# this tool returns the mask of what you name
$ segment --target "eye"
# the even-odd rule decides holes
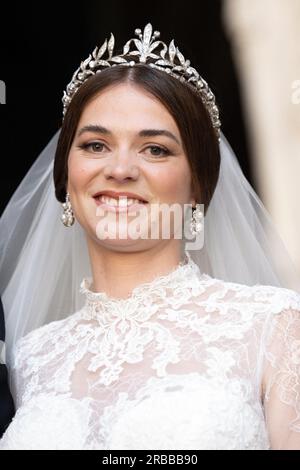
[[[155,145],[151,145],[153,146],[149,146],[145,149],[151,149],[151,156],[153,156],[157,157],[170,155],[170,151],[162,147]]]
[[[97,153],[101,153],[103,149],[105,146],[103,143],[99,142],[92,142],[88,143],[84,143],[78,146],[82,149],[85,150],[90,150],[93,152]]]

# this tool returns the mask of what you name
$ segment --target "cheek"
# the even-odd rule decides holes
[[[162,171],[157,171],[153,178],[154,183],[157,194],[159,194],[161,198],[166,201],[179,201],[184,202],[188,197],[189,199],[190,192],[191,176],[189,168],[185,166],[179,166],[170,168],[166,168]]]
[[[70,157],[68,164],[68,185],[73,188],[77,190],[80,190],[80,188],[85,186],[88,181],[89,181],[91,173],[90,168],[89,170],[88,165],[83,162],[79,162],[75,160]]]

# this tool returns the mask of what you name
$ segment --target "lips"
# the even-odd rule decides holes
[[[141,196],[135,193],[127,192],[118,192],[106,190],[102,191],[100,191],[94,194],[92,198],[99,199],[101,195],[102,196],[105,196],[116,199],[121,199],[123,200],[127,198],[128,199],[135,199],[143,203],[147,203],[148,201]]]
[[[122,212],[126,211],[131,212],[135,210],[138,210],[142,207],[140,206],[149,203],[139,195],[135,193],[123,192],[103,191],[94,194],[93,197],[97,205],[100,206],[106,210],[116,212]]]

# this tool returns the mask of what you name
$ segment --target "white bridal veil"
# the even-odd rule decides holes
[[[77,221],[71,228],[65,228],[60,219],[62,211],[61,204],[56,200],[52,173],[55,152],[59,134],[59,130],[37,159],[11,198],[1,218],[0,225],[1,238],[0,245],[1,294],[3,302],[6,324],[7,365],[10,366],[13,346],[18,339],[31,330],[51,321],[61,319],[81,308],[84,299],[79,291],[82,278],[91,274],[84,232]],[[260,284],[288,287],[300,291],[300,283],[291,260],[262,203],[244,176],[231,148],[222,134],[220,143],[221,157],[220,175],[214,195],[205,217],[204,245],[202,249],[190,251],[191,257],[199,265],[201,272],[205,272],[215,278],[251,285]]]

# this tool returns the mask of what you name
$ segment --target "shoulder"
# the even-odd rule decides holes
[[[211,284],[215,286],[215,290],[219,291],[221,300],[230,304],[237,303],[243,304],[246,308],[246,305],[251,306],[258,311],[265,313],[279,314],[285,311],[290,310],[298,311],[300,315],[300,293],[294,290],[288,288],[262,284],[248,285],[240,283],[221,280],[222,279],[211,278]]]
[[[241,289],[241,295],[245,296],[249,295],[253,302],[258,303],[263,303],[268,304],[272,313],[276,314],[288,309],[300,310],[300,293],[288,288],[281,287],[268,285],[261,285],[257,284],[252,286],[244,286]]]
[[[63,319],[50,322],[29,332],[17,341],[13,355],[13,367],[18,368],[32,356],[40,356],[51,350],[58,342],[60,338],[66,339],[76,324],[81,313],[81,310]]]

